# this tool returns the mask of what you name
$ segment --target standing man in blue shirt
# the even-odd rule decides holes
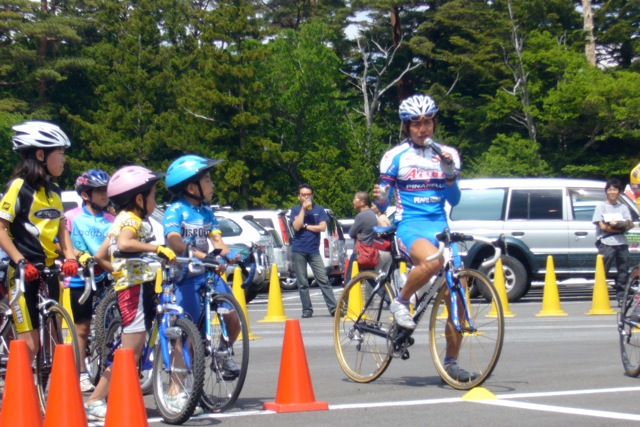
[[[309,293],[309,284],[307,278],[307,263],[311,268],[314,276],[318,283],[330,314],[333,318],[336,308],[336,301],[319,251],[320,239],[320,233],[326,230],[328,217],[323,207],[313,203],[313,188],[308,184],[300,184],[298,194],[301,204],[291,208],[290,219],[291,224],[295,231],[292,246],[292,256],[294,263],[298,288],[302,304],[302,318],[310,318],[313,314],[313,309]]]

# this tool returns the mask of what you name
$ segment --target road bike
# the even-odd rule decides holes
[[[42,411],[46,411],[46,403],[50,385],[49,381],[52,369],[56,345],[67,344],[72,346],[76,368],[80,372],[80,360],[78,342],[73,322],[68,312],[56,301],[48,297],[48,288],[46,284],[53,280],[58,280],[61,272],[57,266],[47,267],[41,264],[34,264],[40,272],[38,299],[38,313],[40,324],[38,331],[39,341],[39,348],[36,358],[36,386]],[[10,293],[10,301],[9,306],[19,310],[18,301],[25,289],[24,272],[24,264],[19,262],[16,272],[15,285]],[[7,321],[13,322],[12,315]],[[82,270],[78,270],[81,275]]]
[[[143,264],[156,271],[156,291],[158,298],[156,313],[152,327],[147,337],[138,366],[140,374],[151,369],[151,380],[155,401],[163,420],[170,424],[182,424],[191,417],[201,397],[204,375],[204,356],[203,341],[197,328],[179,306],[175,304],[175,297],[173,293],[174,280],[172,267],[155,254],[119,253],[116,257],[127,258],[126,262],[132,270]],[[122,319],[118,317],[111,322],[106,334],[103,349],[103,358],[106,368],[112,364],[116,350],[122,345]],[[194,261],[190,258],[177,257],[176,262],[188,266]]]
[[[199,330],[204,339],[205,364],[206,368],[202,397],[202,404],[212,412],[219,412],[229,408],[235,403],[243,387],[248,368],[249,358],[249,341],[248,324],[243,310],[232,293],[219,293],[215,291],[215,280],[222,280],[217,272],[218,265],[213,263],[202,263],[206,270],[205,286],[200,289],[201,305],[201,314],[196,323]],[[238,372],[230,372],[225,368],[229,358],[233,358]],[[238,335],[234,337],[230,334],[235,330]]]
[[[638,321],[630,318],[633,310],[640,301],[640,266],[636,266],[631,272],[629,282],[625,290],[624,296],[620,304],[620,310],[618,314],[618,326],[621,357],[624,370],[627,376],[638,377],[640,374],[640,326]]]
[[[427,259],[434,260],[443,255],[445,261],[440,271],[415,296],[413,320],[418,326],[430,303],[432,308],[429,320],[429,347],[435,367],[442,380],[453,388],[467,390],[482,384],[489,376],[497,364],[502,348],[504,328],[502,305],[494,285],[480,272],[454,265],[452,244],[476,241],[493,248],[493,257],[483,263],[484,268],[494,264],[500,256],[504,242],[502,238],[495,240],[445,231],[436,236],[439,241],[438,252]],[[334,323],[334,347],[341,368],[351,380],[362,383],[374,381],[384,373],[393,358],[409,359],[409,348],[414,344],[413,331],[396,325],[389,308],[390,303],[396,296],[403,282],[400,266],[402,260],[395,237],[395,226],[374,228],[380,237],[390,240],[392,261],[389,271],[365,271],[358,274],[347,283],[339,300]],[[456,363],[470,373],[465,378],[447,370],[444,361],[449,340],[461,343]],[[471,285],[483,290],[484,298],[470,299],[467,291]]]

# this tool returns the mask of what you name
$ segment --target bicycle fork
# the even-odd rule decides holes
[[[470,316],[470,312],[465,290],[464,286],[460,283],[459,274],[454,274],[451,270],[447,270],[445,275],[451,301],[449,309],[452,321],[455,328],[459,333],[468,332],[474,332],[476,329]],[[464,319],[467,326],[462,326],[460,322],[459,309],[460,305],[458,300],[459,298],[464,312]]]

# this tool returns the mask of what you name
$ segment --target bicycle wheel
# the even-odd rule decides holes
[[[80,360],[77,336],[71,318],[65,309],[56,305],[50,305],[40,327],[43,332],[43,338],[38,352],[36,358],[36,384],[42,411],[46,411],[46,403],[50,384],[49,383],[54,357],[56,345],[67,344],[72,345],[77,372],[80,372]],[[68,325],[72,327],[65,327]]]
[[[85,362],[91,381],[96,386],[105,367],[101,358],[103,344],[108,327],[115,318],[119,318],[120,314],[117,303],[117,295],[113,288],[109,288],[105,292],[103,297],[97,306],[95,312],[91,325],[91,332],[87,344],[86,358]]]
[[[392,286],[388,281],[373,295],[372,291],[378,276],[375,272],[367,271],[359,274],[353,278],[346,284],[338,303],[334,323],[334,346],[336,355],[341,368],[351,380],[361,383],[367,383],[375,380],[384,372],[390,363],[392,355],[389,349],[387,338],[393,323],[393,318],[388,306],[395,296]]]
[[[6,371],[8,362],[10,341],[17,339],[17,333],[13,319],[11,308],[7,304],[0,302],[0,409],[2,406],[2,401],[4,393]]]
[[[205,347],[205,375],[202,398],[203,405],[213,412],[220,412],[232,406],[238,398],[244,384],[249,364],[249,337],[247,321],[241,307],[233,295],[229,294],[215,294],[212,298],[210,305],[211,333],[211,342]],[[233,340],[228,334],[234,330],[238,332],[237,339]]]
[[[620,336],[620,349],[623,367],[626,374],[632,377],[638,377],[640,374],[640,329],[637,322],[631,321],[629,317],[635,306],[635,300],[640,288],[640,267],[635,267],[631,273],[629,283],[625,289],[625,293],[618,316],[618,328]]]
[[[186,318],[177,318],[171,327],[167,329],[165,334],[167,343],[167,360],[163,360],[162,344],[157,344],[152,377],[154,397],[159,411],[165,422],[171,424],[181,424],[191,417],[200,399],[204,378],[204,352],[202,338],[195,325]]]
[[[430,351],[436,369],[444,382],[457,389],[466,390],[482,384],[492,372],[500,356],[503,341],[504,325],[502,306],[495,288],[491,282],[480,272],[473,270],[461,270],[460,275],[460,281],[468,286],[475,286],[479,289],[483,289],[484,298],[479,298],[469,301],[469,315],[474,327],[472,331],[457,332],[442,314],[445,306],[450,317],[451,308],[446,305],[446,299],[450,293],[446,284],[438,291],[431,311],[429,332],[430,336]],[[462,378],[458,375],[446,371],[444,361],[446,354],[447,344],[451,339],[460,341],[460,346],[457,361],[459,367],[471,374],[466,378]],[[460,307],[459,311],[462,324],[468,326],[464,319],[464,314]]]

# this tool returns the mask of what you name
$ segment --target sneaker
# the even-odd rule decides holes
[[[226,381],[231,381],[236,379],[240,374],[240,370],[235,362],[232,357],[226,354],[216,354],[216,361],[218,366],[222,367],[223,373],[223,379]]]
[[[457,363],[452,363],[445,366],[445,370],[449,376],[458,381],[463,382],[467,382],[472,380],[476,378],[477,374],[469,372],[459,367]]]
[[[302,318],[311,318],[313,314],[313,311],[311,310],[303,310],[302,314]]]
[[[91,392],[95,390],[95,387],[91,381],[88,373],[83,371],[80,375],[80,386],[81,392]]]
[[[416,328],[416,325],[412,318],[410,311],[407,305],[401,303],[395,298],[390,305],[390,310],[397,324],[402,327],[408,329],[412,330]]]
[[[634,302],[634,307],[629,317],[631,321],[640,322],[640,294],[636,294]]]
[[[88,422],[89,421],[105,421],[107,410],[107,406],[105,400],[98,400],[91,403],[85,404],[85,409]]]
[[[174,396],[164,395],[164,400],[166,407],[173,412],[176,413],[183,411],[187,403],[188,397],[187,392],[182,392]],[[196,416],[202,414],[203,410],[200,406],[196,406],[192,415],[192,416]]]

